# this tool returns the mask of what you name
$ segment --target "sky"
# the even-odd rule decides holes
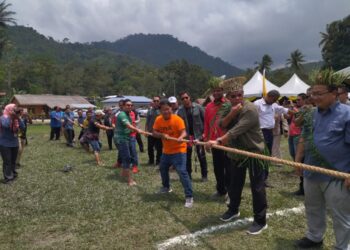
[[[18,25],[30,26],[45,36],[50,36],[57,40],[68,38],[71,42],[114,41],[134,33],[155,34],[170,34],[177,38],[201,49],[214,57],[219,57],[235,66],[242,68],[253,67],[255,62],[260,60],[264,54],[269,54],[274,61],[273,68],[284,66],[286,61],[292,51],[299,49],[305,56],[305,61],[318,61],[322,59],[321,49],[318,45],[321,38],[320,33],[325,31],[327,25],[333,21],[342,19],[350,14],[350,0],[6,0],[12,5],[9,9],[16,12],[15,16]]]

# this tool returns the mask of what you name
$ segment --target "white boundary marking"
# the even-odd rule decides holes
[[[191,233],[177,236],[169,239],[156,245],[158,250],[164,250],[179,244],[191,245],[193,246],[197,245],[197,239],[199,238],[213,233],[219,231],[226,229],[235,229],[246,226],[252,222],[253,222],[253,216],[248,218],[240,219],[229,223],[213,226]],[[303,213],[305,208],[304,205],[300,205],[297,207],[282,210],[278,210],[272,213],[267,213],[267,218],[277,215],[278,216],[286,216],[292,214],[299,214]]]

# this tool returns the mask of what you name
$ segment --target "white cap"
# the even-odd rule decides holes
[[[95,115],[105,115],[103,111],[101,110],[96,110],[95,113]]]
[[[168,101],[171,103],[177,103],[177,98],[174,96],[172,96],[168,98]]]

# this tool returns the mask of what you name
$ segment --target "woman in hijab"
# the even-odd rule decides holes
[[[0,118],[0,149],[1,155],[3,162],[3,170],[4,178],[3,183],[7,184],[14,180],[17,176],[16,167],[16,162],[18,151],[19,146],[18,135],[20,128],[23,129],[23,125],[19,118],[19,112],[16,112],[16,104],[8,104],[5,108],[3,114]]]

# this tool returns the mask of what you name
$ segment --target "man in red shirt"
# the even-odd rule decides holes
[[[224,135],[224,131],[219,126],[220,117],[219,111],[222,106],[226,101],[223,95],[223,89],[221,85],[217,83],[217,86],[212,87],[212,93],[214,100],[207,105],[205,110],[204,119],[204,132],[203,137],[204,141],[215,140],[220,137]],[[221,197],[226,195],[229,185],[230,180],[229,169],[229,161],[224,151],[213,148],[211,150],[213,159],[214,171],[215,176],[217,184],[216,185],[216,191],[213,195],[213,198]]]
[[[291,121],[289,128],[289,135],[288,139],[289,151],[291,156],[294,161],[295,159],[296,153],[296,149],[298,144],[299,138],[301,134],[301,127],[297,126],[295,122],[296,116],[298,116],[298,113],[303,106],[305,105],[305,101],[307,97],[306,94],[302,93],[298,95],[296,101],[296,105],[293,109],[293,113],[290,115]],[[303,178],[301,175],[300,179],[299,190],[294,193],[296,195],[304,195],[303,182]]]

